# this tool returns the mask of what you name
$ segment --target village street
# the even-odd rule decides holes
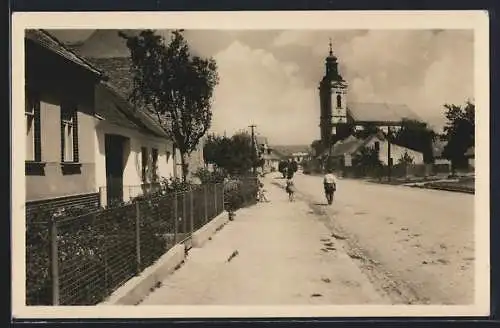
[[[265,184],[271,201],[238,211],[235,221],[228,224],[201,248],[191,250],[184,265],[165,280],[162,285],[143,300],[142,305],[163,304],[276,304],[469,304],[473,302],[473,196],[453,193],[374,184],[352,180],[339,180],[339,192],[332,207],[325,206],[322,193],[321,178],[297,174],[295,179],[299,193],[296,202],[289,202],[284,191],[276,185],[283,185],[283,180],[275,176],[265,177]]]
[[[362,253],[365,259],[360,261],[365,273],[373,276],[375,283],[385,284],[384,280],[392,280],[397,290],[393,290],[391,294],[403,293],[403,300],[409,302],[439,304],[471,304],[474,300],[474,195],[435,190],[376,184],[352,179],[340,179],[333,206],[329,207],[318,205],[314,206],[320,211],[325,210],[329,217],[323,216],[323,221],[345,237],[351,247]],[[321,185],[321,177],[297,174],[295,180],[299,190],[310,203],[324,203]],[[370,263],[378,270],[372,270]]]

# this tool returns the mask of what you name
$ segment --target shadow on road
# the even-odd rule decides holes
[[[313,205],[318,206],[329,206],[329,204],[327,203],[313,203]]]

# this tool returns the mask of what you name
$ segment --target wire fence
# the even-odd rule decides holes
[[[189,240],[192,233],[224,211],[226,207],[231,207],[231,201],[226,202],[226,195],[232,194],[232,188],[221,183],[202,185],[185,192],[139,198],[126,204],[79,215],[62,215],[56,216],[52,213],[45,215],[46,220],[27,220],[26,233],[26,274],[26,301],[28,305],[92,305],[101,302],[125,282],[151,265],[178,242]],[[251,204],[250,197],[252,186],[242,187],[252,181],[248,180],[240,185],[239,193],[245,191],[246,204]]]

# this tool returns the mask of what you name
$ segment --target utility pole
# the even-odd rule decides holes
[[[392,136],[391,134],[392,134],[391,126],[388,126],[387,140],[388,144],[388,153],[387,151],[388,157],[388,181],[391,181],[391,173],[392,166],[391,147],[391,140],[390,140]]]
[[[255,176],[256,172],[256,168],[255,165],[256,159],[256,155],[255,138],[255,134],[254,130],[256,127],[257,126],[253,124],[249,126],[251,129],[251,138],[252,156],[252,171]]]

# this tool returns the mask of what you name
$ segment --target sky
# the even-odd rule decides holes
[[[332,39],[334,54],[338,57],[340,73],[349,84],[348,101],[367,102],[381,102],[406,104],[423,120],[429,123],[439,133],[445,121],[443,105],[447,103],[462,104],[474,98],[473,30],[259,30],[232,31],[228,30],[188,30],[184,33],[192,49],[193,54],[216,58],[220,80],[214,94],[212,132],[230,135],[253,124],[260,135],[266,136],[271,144],[309,144],[315,139],[319,139],[319,101],[318,84],[324,73],[324,60],[328,52],[328,42]],[[69,42],[84,41],[94,30],[77,31],[51,32],[61,40]],[[167,37],[169,31],[158,31]]]

